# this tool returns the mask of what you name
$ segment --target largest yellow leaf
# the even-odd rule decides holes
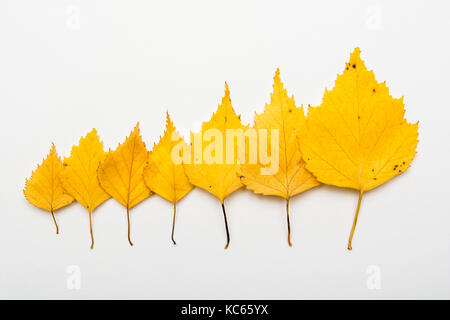
[[[148,153],[145,144],[142,140],[139,129],[138,123],[124,143],[119,145],[116,150],[109,152],[104,160],[100,164],[98,170],[98,177],[100,184],[105,191],[124,206],[127,208],[128,242],[133,245],[130,235],[130,221],[129,210],[136,205],[151,195],[151,191],[146,186],[143,179],[143,171],[147,163]]]
[[[368,70],[360,57],[360,49],[356,48],[350,57],[350,61],[346,65],[344,73],[338,76],[333,91],[326,90],[320,106],[309,110],[307,121],[307,134],[301,146],[309,170],[323,183],[359,190],[359,199],[347,249],[352,250],[352,239],[357,221],[363,193],[376,187],[407,170],[416,153],[416,149],[418,133],[418,124],[409,124],[404,117],[404,109],[403,98],[397,99],[390,96],[389,91],[385,83],[377,82],[373,72]]]
[[[64,169],[61,176],[64,189],[76,199],[79,203],[85,207],[89,215],[89,220],[91,240],[91,249],[93,249],[94,241],[92,227],[92,220],[91,216],[94,209],[110,197],[100,186],[97,177],[97,170],[100,163],[107,156],[103,149],[103,144],[100,140],[95,128],[90,133],[80,139],[78,146],[73,146],[70,157],[64,158]]]
[[[224,203],[224,199],[233,192],[242,187],[243,185],[238,176],[239,165],[236,159],[238,152],[235,152],[235,157],[228,163],[226,160],[226,138],[227,130],[238,129],[246,130],[248,126],[241,125],[240,117],[235,112],[232,107],[228,85],[225,83],[225,94],[217,110],[209,121],[202,124],[202,131],[199,133],[191,133],[191,139],[193,163],[185,165],[186,173],[191,183],[209,192],[218,198],[222,206],[227,237],[226,250],[228,247],[230,239]]]
[[[241,180],[248,188],[259,194],[279,196],[286,199],[286,206],[288,233],[288,243],[291,247],[290,234],[289,207],[289,199],[293,196],[309,189],[319,184],[312,174],[306,169],[297,140],[298,136],[305,130],[305,119],[304,112],[302,107],[296,107],[295,102],[293,97],[289,97],[280,79],[278,68],[274,78],[273,91],[271,98],[270,103],[266,105],[263,114],[255,114],[255,120],[254,129],[258,130],[259,135],[266,131],[269,145],[272,141],[277,144],[271,147],[278,155],[272,155],[272,160],[277,159],[276,170],[265,172],[261,168],[274,167],[274,163],[266,164],[262,164],[260,157],[257,164],[246,164],[241,166]],[[259,139],[259,146],[261,149],[263,141]],[[274,140],[272,140],[272,134],[274,134]]]
[[[176,163],[172,155],[172,151],[180,147],[186,150],[188,147],[184,141],[180,137],[167,112],[166,119],[166,129],[163,136],[158,143],[154,145],[153,149],[149,154],[148,164],[144,170],[144,180],[149,189],[169,201],[173,203],[173,218],[171,239],[175,245],[174,234],[176,208],[176,203],[192,190],[193,186],[189,181],[187,177],[182,163]]]
[[[24,192],[25,198],[32,204],[51,213],[56,229],[57,235],[59,231],[54,215],[55,211],[73,202],[73,197],[67,194],[64,190],[60,180],[60,175],[63,169],[63,164],[56,152],[54,144],[53,143],[48,155],[44,161],[37,168],[32,174],[31,178],[26,180]]]

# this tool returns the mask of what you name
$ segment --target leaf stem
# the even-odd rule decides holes
[[[174,202],[173,209],[173,220],[172,229],[171,238],[174,245],[176,245],[176,243],[174,239],[174,231],[175,225],[176,209],[176,202]]]
[[[94,243],[93,232],[92,223],[91,212],[89,209],[88,213],[89,211],[89,220],[90,228],[91,244],[90,249],[93,249]]]
[[[227,238],[227,242],[224,249],[227,249],[229,245],[230,239],[228,226],[226,213],[224,204],[222,201],[222,206],[224,219],[226,231]]]
[[[53,210],[51,210],[51,214],[53,219],[53,221],[56,227],[56,234],[59,234],[59,229],[57,223],[55,219]]]
[[[352,250],[352,241],[358,218],[359,213],[362,200],[363,192],[364,191],[360,190],[359,195],[358,203],[357,205],[356,212],[354,218],[353,224],[350,235],[348,245],[348,250]]]
[[[292,245],[290,238],[291,232],[290,225],[289,208],[289,199],[287,199],[286,202],[286,206],[287,220],[288,236],[288,242],[289,246],[293,246]]]
[[[127,215],[128,231],[128,240],[130,245],[133,246],[133,244],[130,237],[130,220],[129,209],[127,206]]]

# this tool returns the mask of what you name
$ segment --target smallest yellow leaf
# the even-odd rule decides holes
[[[48,155],[32,174],[31,178],[27,179],[25,185],[24,194],[27,201],[39,208],[43,209],[51,213],[56,227],[56,233],[58,233],[58,227],[54,215],[55,211],[73,202],[73,197],[65,193],[60,179],[60,175],[63,169],[63,163],[57,154],[53,143]]]

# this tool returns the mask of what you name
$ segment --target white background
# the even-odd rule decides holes
[[[0,5],[0,116],[1,147],[0,208],[0,298],[122,298],[201,299],[242,298],[275,299],[330,298],[450,298],[450,219],[448,178],[449,144],[450,5],[448,1],[235,1],[68,1],[35,1],[1,0]],[[324,186],[313,189],[290,200],[294,248],[286,244],[285,202],[281,199],[257,196],[241,189],[226,199],[231,235],[230,250],[224,250],[225,238],[222,214],[218,199],[197,188],[179,203],[175,248],[170,241],[172,206],[156,194],[131,211],[133,248],[126,241],[126,217],[124,208],[111,199],[94,212],[95,249],[91,252],[87,212],[77,203],[56,213],[61,233],[56,235],[50,215],[28,204],[21,193],[26,179],[47,153],[53,141],[60,155],[67,156],[72,145],[95,126],[107,148],[116,148],[139,120],[145,142],[151,147],[164,130],[165,110],[169,111],[176,126],[185,134],[210,118],[223,94],[225,80],[229,83],[234,108],[248,124],[256,111],[261,112],[269,96],[276,67],[280,67],[282,80],[298,104],[319,105],[325,88],[331,88],[355,46],[360,46],[364,60],[380,82],[386,80],[393,97],[405,96],[407,121],[420,121],[418,154],[407,172],[365,195],[351,253],[346,247],[357,199],[357,192]],[[70,266],[78,266],[81,273],[80,290],[70,290]],[[371,289],[370,282],[373,268],[381,281],[381,289]]]

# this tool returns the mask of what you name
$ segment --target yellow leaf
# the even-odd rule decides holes
[[[56,228],[56,232],[58,235],[58,227],[53,212],[72,203],[74,199],[69,195],[65,193],[60,180],[60,175],[63,169],[63,164],[56,152],[54,144],[53,143],[51,149],[48,155],[32,174],[31,178],[26,180],[24,192],[25,198],[32,204],[51,213]]]
[[[385,83],[377,82],[373,72],[368,70],[360,57],[360,49],[356,48],[352,54],[343,74],[338,76],[333,90],[325,92],[322,104],[318,107],[309,109],[307,121],[307,132],[301,146],[308,168],[317,178],[321,182],[337,186],[355,189],[359,191],[359,199],[347,249],[351,250],[351,243],[359,211],[363,193],[376,187],[407,170],[416,153],[416,149],[418,133],[418,124],[409,124],[404,117],[405,113],[403,99],[392,98]]]
[[[166,129],[158,144],[154,144],[153,151],[149,152],[148,164],[144,170],[144,182],[150,190],[173,203],[173,216],[172,233],[171,237],[174,244],[176,244],[174,237],[174,230],[176,210],[176,203],[184,197],[187,193],[191,191],[193,187],[187,177],[182,163],[175,163],[172,157],[172,150],[177,146],[184,144],[180,147],[188,148],[185,142],[180,137],[167,112],[166,117]]]
[[[142,140],[139,129],[138,123],[124,143],[119,145],[116,150],[109,152],[104,160],[100,164],[98,170],[98,178],[101,186],[106,192],[127,208],[128,240],[131,246],[132,244],[130,236],[130,225],[129,210],[136,205],[151,195],[151,192],[145,185],[143,178],[143,170],[147,163],[148,153],[145,144]]]
[[[89,218],[91,239],[91,250],[93,247],[94,241],[93,237],[91,215],[94,209],[110,197],[99,185],[97,174],[97,170],[100,163],[107,156],[103,149],[103,144],[100,140],[95,128],[85,137],[80,139],[78,146],[73,146],[70,157],[64,159],[64,168],[62,172],[61,179],[63,186],[67,193],[73,196],[79,203],[85,207],[89,214]]]
[[[258,194],[278,196],[286,199],[287,220],[288,228],[288,242],[291,247],[290,237],[289,206],[289,199],[293,196],[309,189],[319,184],[312,174],[306,169],[297,140],[300,131],[305,129],[305,119],[304,112],[302,107],[296,107],[295,102],[293,97],[289,97],[279,77],[279,70],[277,69],[274,79],[273,89],[270,104],[266,104],[263,114],[255,114],[255,120],[254,129],[258,130],[258,135],[261,130],[267,132],[268,141],[271,143],[272,139],[279,144],[273,148],[278,154],[278,163],[274,172],[266,173],[261,169],[274,165],[273,163],[269,164],[262,164],[260,160],[255,164],[248,164],[242,165],[240,174],[241,180],[246,186],[246,188],[252,190]],[[272,132],[276,135],[272,138]],[[261,145],[261,136],[259,142]]]
[[[227,242],[225,249],[229,246],[229,234],[225,209],[224,204],[224,199],[230,194],[243,186],[237,174],[239,169],[239,165],[236,160],[237,151],[233,161],[227,162],[225,158],[226,152],[226,135],[227,129],[241,129],[245,130],[248,126],[242,125],[240,119],[232,107],[228,85],[225,83],[225,94],[216,112],[209,121],[202,124],[202,131],[199,133],[191,133],[192,154],[193,163],[185,165],[186,173],[191,183],[209,192],[215,196],[220,200],[222,207],[227,235]],[[199,140],[203,142],[200,149],[200,154],[196,154],[197,143]]]

